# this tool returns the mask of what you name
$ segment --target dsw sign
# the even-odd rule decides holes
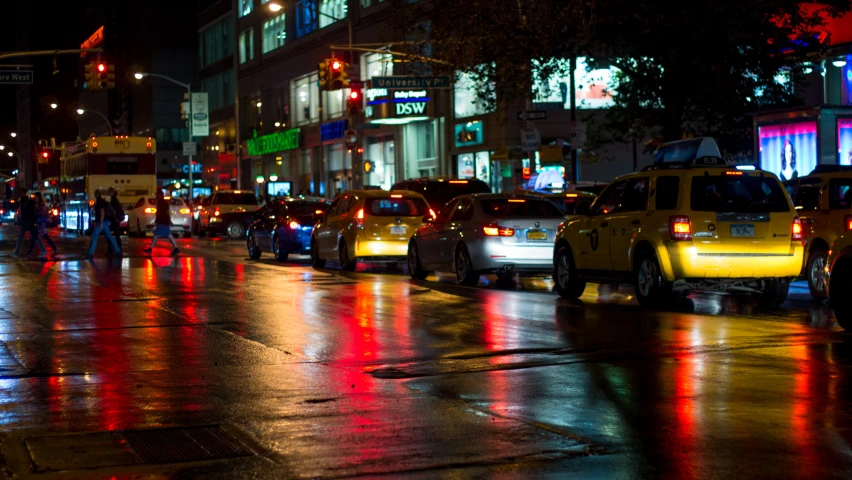
[[[398,103],[395,105],[396,109],[396,115],[408,115],[419,114],[421,115],[425,112],[427,103],[423,102],[412,102],[410,103]]]

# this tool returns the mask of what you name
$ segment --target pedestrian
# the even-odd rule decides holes
[[[123,251],[123,247],[120,234],[121,232],[121,223],[125,216],[124,212],[118,197],[117,191],[112,187],[108,188],[109,202],[115,213],[115,219],[111,225],[111,232],[115,240],[116,245],[119,247],[117,253],[122,253]],[[109,254],[116,253],[112,251],[110,246]]]
[[[41,240],[38,236],[35,215],[35,202],[29,198],[27,189],[21,188],[19,194],[18,226],[19,228],[18,237],[15,250],[12,256],[19,259],[27,232],[30,233],[30,241],[38,244],[44,256],[45,248]]]
[[[173,256],[178,254],[179,250],[175,239],[171,232],[172,223],[170,213],[170,202],[166,200],[162,191],[157,189],[157,198],[155,220],[156,225],[153,238],[149,248],[142,250],[147,254],[152,254],[154,248],[159,238],[167,238],[171,243],[173,247],[171,254]]]
[[[89,259],[93,258],[99,237],[102,231],[114,253],[120,255],[120,250],[111,232],[111,225],[116,220],[115,216],[115,212],[111,204],[103,198],[102,190],[95,190],[94,221],[92,232],[92,236],[87,256]]]
[[[49,209],[41,192],[34,193],[36,229],[36,236],[48,244],[51,247],[54,257],[57,253],[57,248],[52,239],[48,236],[47,227],[49,219]],[[36,242],[31,240],[27,255],[28,257],[34,249]],[[45,258],[45,249],[42,242],[40,246],[42,249],[41,258]]]

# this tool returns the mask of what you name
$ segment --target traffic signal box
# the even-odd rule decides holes
[[[319,85],[321,91],[330,91],[343,89],[349,87],[350,82],[348,72],[349,68],[349,64],[338,59],[332,58],[318,63]]]
[[[84,66],[85,79],[84,88],[90,90],[101,90],[115,87],[115,66],[107,64],[103,62],[93,62]]]
[[[362,94],[361,89],[356,88],[352,88],[347,99],[347,110],[351,116],[356,116],[360,113],[362,104]]]

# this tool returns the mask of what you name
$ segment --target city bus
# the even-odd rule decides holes
[[[95,191],[99,189],[105,193],[110,186],[117,190],[119,200],[125,211],[129,211],[141,197],[153,197],[157,188],[156,177],[156,141],[150,137],[116,136],[97,137],[93,136],[83,141],[63,143],[60,161],[60,187],[62,202],[59,209],[60,227],[70,232],[84,233],[89,229],[90,211],[95,201]],[[122,229],[126,229],[126,218],[120,220]]]

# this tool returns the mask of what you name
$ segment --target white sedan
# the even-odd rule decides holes
[[[145,236],[149,232],[153,232],[156,226],[156,198],[140,198],[132,209],[128,212],[128,234],[132,236]],[[172,234],[177,236],[182,234],[186,239],[192,236],[192,214],[190,208],[183,199],[166,197],[170,205],[170,211],[172,223],[171,230]]]

